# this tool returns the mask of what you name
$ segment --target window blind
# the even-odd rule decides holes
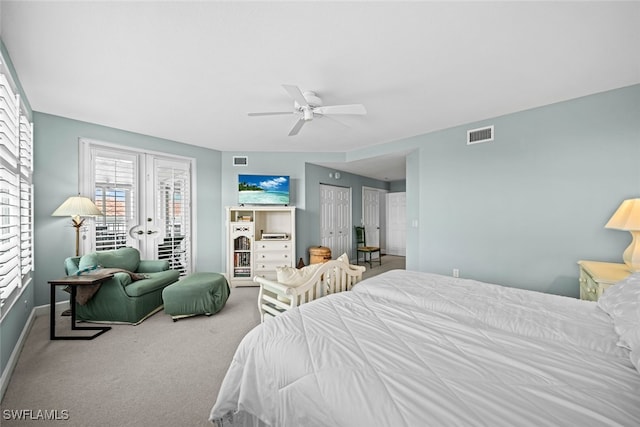
[[[186,275],[191,268],[190,263],[191,258],[189,241],[191,225],[190,174],[189,164],[165,161],[158,161],[155,166],[156,182],[156,217],[162,221],[161,225],[164,229],[164,241],[158,245],[158,259],[169,259],[170,268],[180,271],[180,275]]]
[[[93,152],[94,164],[95,202],[105,215],[96,218],[96,251],[114,249],[126,246],[126,239],[127,231],[136,211],[137,194],[135,190],[137,186],[137,158],[133,155],[125,155],[113,152],[96,150]]]
[[[6,309],[17,293],[18,289],[29,282],[33,268],[33,206],[32,197],[33,193],[32,174],[33,126],[21,110],[19,96],[15,94],[5,74],[0,72],[0,245],[0,315],[5,313]]]

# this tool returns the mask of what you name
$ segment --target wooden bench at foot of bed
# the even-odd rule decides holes
[[[332,260],[315,267],[315,272],[304,283],[295,285],[286,284],[256,276],[253,280],[260,285],[258,304],[262,322],[266,318],[276,316],[295,307],[329,294],[351,290],[352,286],[361,280],[365,270],[364,266],[353,265],[337,260]]]

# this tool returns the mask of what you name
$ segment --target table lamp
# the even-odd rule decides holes
[[[632,241],[623,254],[623,260],[631,272],[640,272],[640,198],[624,200],[611,218],[604,227],[609,228],[629,231],[632,236]]]
[[[52,213],[52,216],[71,216],[73,226],[76,230],[76,256],[79,256],[79,234],[80,228],[83,224],[86,216],[99,216],[103,215],[102,211],[88,198],[79,195],[70,197]]]

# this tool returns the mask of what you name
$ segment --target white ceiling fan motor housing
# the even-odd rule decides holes
[[[323,105],[322,100],[317,96],[315,92],[307,91],[303,93],[304,98],[306,99],[308,104],[312,107],[319,107]]]
[[[294,101],[294,108],[298,111],[302,112],[304,121],[308,121],[313,119],[313,109],[322,106],[322,101],[315,93],[310,91],[302,92],[308,106],[302,106],[296,101]]]

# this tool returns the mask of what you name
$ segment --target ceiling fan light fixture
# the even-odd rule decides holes
[[[313,119],[313,113],[312,109],[308,107],[303,107],[302,110],[304,120],[308,121]]]

